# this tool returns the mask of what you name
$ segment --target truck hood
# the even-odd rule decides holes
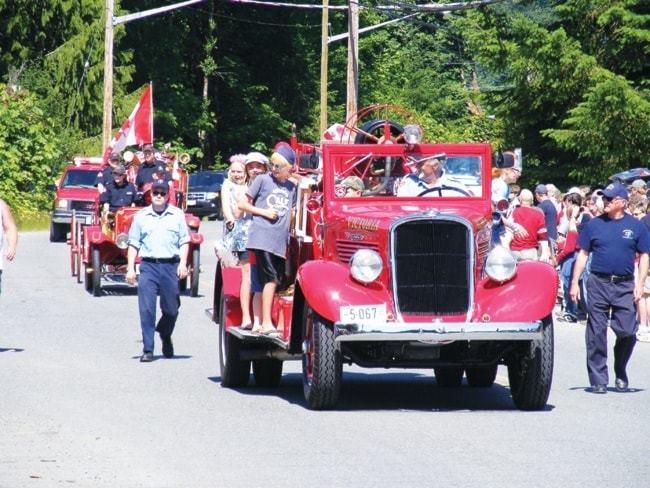
[[[422,198],[416,201],[406,201],[385,203],[379,202],[369,205],[361,205],[357,202],[350,204],[344,203],[333,208],[330,217],[336,220],[347,220],[348,222],[361,221],[373,222],[373,227],[387,229],[396,219],[407,216],[426,215],[452,215],[466,219],[478,226],[482,226],[481,222],[491,214],[491,205],[489,201],[482,200],[462,201],[451,203],[447,200],[436,203],[437,198],[423,204]]]

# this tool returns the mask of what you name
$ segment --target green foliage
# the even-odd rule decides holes
[[[449,13],[421,12],[416,16],[359,35],[358,108],[384,102],[407,109],[419,118],[430,141],[488,141],[503,148],[522,147],[526,163],[523,179],[555,182],[559,186],[604,179],[610,173],[645,163],[643,157],[650,149],[647,138],[649,93],[650,14],[645,0],[521,0]],[[155,138],[159,145],[169,141],[174,151],[191,153],[193,165],[204,169],[222,167],[230,155],[254,149],[269,153],[277,140],[288,140],[294,123],[301,141],[319,140],[320,108],[321,10],[208,1],[114,27],[113,134],[128,117],[147,83],[153,83]],[[102,142],[105,0],[16,0],[0,4],[0,71],[3,82],[23,87],[38,114],[20,115],[25,120],[44,121],[46,131],[37,134],[46,141],[56,138],[57,162],[79,154],[100,155]],[[348,54],[346,40],[328,44],[327,123],[345,122]],[[359,13],[361,29],[413,12],[417,2],[398,4],[403,10],[372,9],[386,2],[370,0]],[[138,12],[176,2],[155,0],[115,0],[115,15]],[[329,11],[330,35],[348,31],[347,11]],[[21,172],[8,178],[26,185]],[[347,5],[343,0],[335,0],[330,5]],[[28,110],[26,102],[17,107]]]
[[[46,116],[36,96],[25,90],[16,91],[5,85],[0,85],[0,162],[0,197],[7,201],[17,218],[36,216],[40,211],[50,209],[52,194],[45,189],[47,184],[52,183],[62,166],[62,155],[61,142],[57,136],[59,128],[56,121]]]

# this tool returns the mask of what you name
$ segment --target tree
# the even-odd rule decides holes
[[[12,87],[0,83],[0,162],[0,196],[7,201],[14,211],[18,219],[35,215],[39,212],[50,208],[52,195],[45,188],[59,173],[62,166],[62,145],[57,133],[62,129],[55,120],[47,116],[42,108],[41,103],[35,95],[25,90],[16,90]]]

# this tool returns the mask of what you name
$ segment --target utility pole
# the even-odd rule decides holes
[[[189,0],[176,4],[152,9],[138,13],[130,14],[118,17],[114,17],[114,0],[106,0],[105,7],[105,43],[104,84],[103,125],[103,136],[102,155],[110,143],[112,127],[113,85],[113,71],[114,27],[120,24],[174,10],[205,1],[206,0]]]
[[[328,126],[327,121],[327,105],[328,67],[328,14],[329,0],[323,0],[322,21],[321,44],[321,67],[320,76],[321,80],[320,93],[320,134],[323,134],[326,130]]]
[[[350,120],[357,113],[358,68],[358,40],[359,10],[358,0],[348,0],[349,10],[348,21],[349,25],[348,48],[347,85],[346,123],[352,125],[356,125],[356,120]]]
[[[106,0],[105,15],[105,37],[104,68],[104,93],[103,116],[103,126],[102,153],[103,155],[110,142],[112,129],[112,112],[113,90],[113,51],[114,37],[113,28],[114,6],[114,0]]]

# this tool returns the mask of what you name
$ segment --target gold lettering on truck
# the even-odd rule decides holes
[[[380,222],[378,219],[371,219],[356,217],[348,217],[347,220],[347,227],[350,229],[364,230],[374,232],[378,230]]]

